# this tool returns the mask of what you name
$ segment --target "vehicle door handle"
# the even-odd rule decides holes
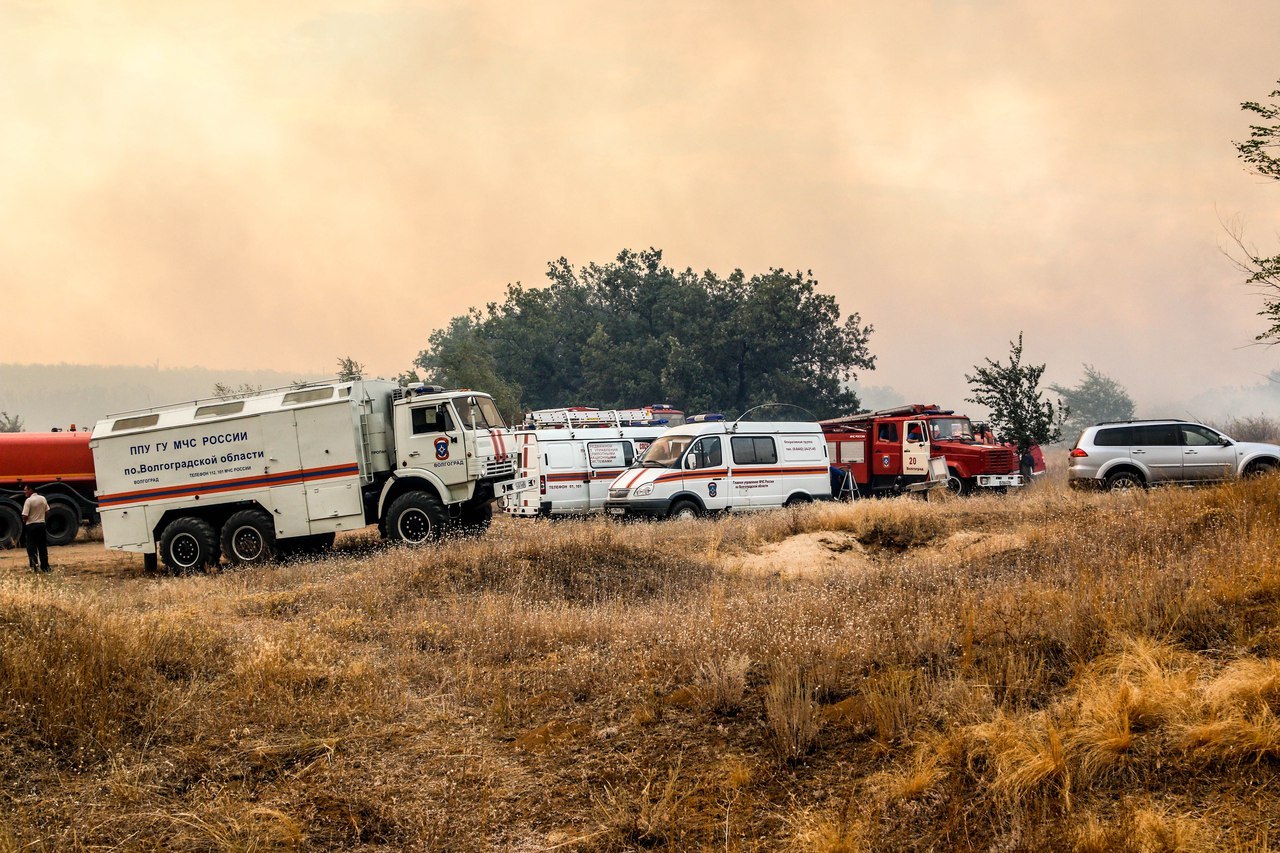
[[[1147,451],[1140,449],[1132,449],[1130,454],[1143,454]]]
[[[419,456],[420,455],[419,451],[413,451],[408,454],[410,458]]]

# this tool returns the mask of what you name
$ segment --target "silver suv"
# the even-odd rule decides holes
[[[1238,442],[1210,427],[1180,420],[1165,419],[1101,423],[1084,429],[1070,453],[1067,482],[1073,487],[1102,487],[1112,490],[1143,487],[1159,483],[1193,484],[1268,473],[1280,467],[1280,446],[1262,443]]]

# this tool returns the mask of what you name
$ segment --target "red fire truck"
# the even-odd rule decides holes
[[[73,429],[43,433],[0,433],[0,548],[10,548],[17,544],[21,531],[21,510],[24,500],[23,486],[31,483],[48,501],[47,529],[49,545],[65,545],[74,540],[82,521],[96,522],[97,504],[94,496],[95,478],[92,454],[89,448],[90,431]]]
[[[937,476],[931,469],[943,468],[942,476],[953,493],[966,494],[976,488],[1004,489],[1024,485],[1016,451],[1011,447],[978,439],[968,418],[935,405],[914,404],[875,412],[833,418],[821,422],[827,439],[831,465],[848,473],[844,490],[861,496],[916,490]]]

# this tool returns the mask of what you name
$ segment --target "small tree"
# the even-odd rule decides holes
[[[1256,288],[1263,299],[1263,310],[1257,314],[1270,324],[1269,328],[1255,336],[1255,340],[1272,345],[1280,342],[1280,255],[1265,257],[1246,241],[1242,228],[1238,222],[1227,226],[1227,232],[1239,251],[1229,255],[1239,270],[1246,276],[1245,283]],[[1253,114],[1258,123],[1250,126],[1249,140],[1234,143],[1239,157],[1253,173],[1268,179],[1280,181],[1280,159],[1273,152],[1280,148],[1280,104],[1274,100],[1280,98],[1280,89],[1270,93],[1271,102],[1265,104],[1253,101],[1242,102],[1241,109]]]
[[[260,393],[262,389],[260,385],[256,386],[247,383],[243,383],[238,386],[232,386],[225,383],[219,382],[214,384],[213,393],[214,397],[225,399],[239,399],[249,397]],[[300,383],[293,383],[296,385],[302,384]]]
[[[975,365],[975,375],[965,377],[975,393],[966,400],[989,409],[991,427],[1003,440],[1015,442],[1020,453],[1026,452],[1032,445],[1050,443],[1060,439],[1062,424],[1070,412],[1061,402],[1056,406],[1042,398],[1039,383],[1046,365],[1022,365],[1023,337],[1021,331],[1016,343],[1011,342],[1010,360],[1007,366],[987,358],[985,367]]]
[[[365,368],[363,364],[350,357],[340,357],[338,360],[338,367],[337,378],[341,381],[355,381],[363,379]]]
[[[1062,398],[1063,407],[1071,413],[1063,423],[1069,434],[1100,422],[1132,419],[1134,412],[1134,402],[1121,385],[1109,377],[1095,370],[1093,366],[1084,364],[1085,376],[1077,386],[1070,388],[1055,384],[1048,387]]]
[[[15,415],[11,415],[6,411],[0,411],[0,433],[15,433],[24,431],[24,425],[21,416]]]

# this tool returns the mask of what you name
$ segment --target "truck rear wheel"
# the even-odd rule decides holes
[[[21,516],[18,511],[7,505],[0,505],[0,549],[7,549],[15,547],[18,543],[22,532]]]
[[[47,541],[49,546],[61,546],[69,544],[74,541],[78,533],[80,524],[80,515],[77,509],[66,501],[54,499],[49,501],[49,506],[46,518]]]
[[[180,574],[202,570],[206,567],[216,565],[219,559],[217,535],[212,525],[202,519],[188,516],[178,518],[168,524],[162,534],[160,544],[161,559],[173,574]]]
[[[413,545],[421,545],[440,537],[446,516],[442,505],[435,495],[422,491],[413,491],[402,495],[395,499],[388,510],[385,527],[387,539]]]
[[[258,564],[268,562],[274,559],[276,548],[274,524],[272,518],[265,511],[257,509],[248,509],[235,512],[223,526],[221,538],[222,551],[232,565]]]

